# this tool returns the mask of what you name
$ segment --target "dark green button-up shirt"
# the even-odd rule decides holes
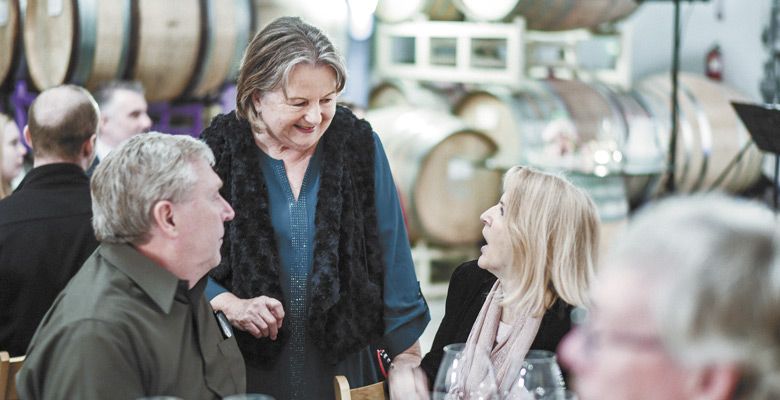
[[[214,399],[245,391],[245,372],[243,360],[234,338],[223,339],[212,310],[204,296],[205,278],[189,290],[186,282],[180,280],[128,245],[101,244],[57,298],[39,326],[27,352],[27,359],[17,378],[17,389],[22,399],[132,399],[152,395],[171,395],[186,399]]]

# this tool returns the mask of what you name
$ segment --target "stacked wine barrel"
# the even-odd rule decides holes
[[[663,194],[671,132],[670,122],[671,94],[668,72],[639,81],[631,91],[601,83],[554,79],[529,80],[514,88],[480,85],[436,84],[408,81],[386,80],[376,85],[370,96],[368,117],[385,143],[405,208],[411,236],[447,246],[480,239],[479,214],[500,195],[500,174],[512,165],[521,164],[563,173],[590,193],[597,205],[607,236],[613,235],[627,218],[630,208]],[[674,174],[678,190],[685,192],[716,190],[740,192],[758,181],[763,155],[750,141],[747,133],[729,103],[746,97],[725,85],[697,75],[682,73],[680,77],[680,114]],[[522,15],[527,29],[553,31],[595,27],[627,17],[639,7],[636,0],[450,0],[397,2],[390,0],[380,0],[376,16],[386,24],[425,18],[430,20],[506,22]],[[458,197],[458,193],[470,191],[470,200]]]
[[[0,59],[0,83],[14,78],[12,66],[21,55],[22,42],[28,77],[38,91],[64,83],[72,83],[92,88],[105,81],[116,79],[135,79],[145,85],[147,98],[152,102],[173,100],[179,98],[201,98],[218,91],[223,82],[235,79],[241,56],[253,32],[253,4],[250,0],[27,0],[10,0],[0,3],[8,5],[6,23],[0,20],[0,51],[11,56]]]
[[[634,0],[503,0],[495,1],[473,0],[418,0],[406,1],[380,0],[376,12],[378,19],[388,23],[401,22],[418,18],[422,15],[431,20],[442,20],[457,21],[466,18],[473,21],[496,22],[510,21],[514,18],[520,16],[524,18],[528,29],[548,31],[559,31],[591,27],[625,18],[636,10],[638,2]]]
[[[11,1],[0,2],[0,56],[0,88],[6,88],[19,74],[23,58],[22,31],[24,7],[21,7],[19,0],[9,0]]]

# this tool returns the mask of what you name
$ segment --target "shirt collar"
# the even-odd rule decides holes
[[[100,160],[102,160],[110,153],[112,149],[104,142],[101,140],[99,136],[98,136],[95,143],[95,153],[96,157]]]
[[[64,182],[70,183],[74,182],[89,183],[89,179],[86,175],[83,168],[73,163],[62,162],[49,164],[36,167],[30,170],[19,184],[17,189],[29,186],[34,187],[40,184],[43,185],[62,184]]]
[[[174,275],[143,255],[129,244],[102,243],[99,248],[99,253],[107,260],[139,286],[166,314],[170,312],[180,282],[184,282],[182,287],[187,288],[187,282],[180,280]],[[200,286],[196,285],[193,289]]]

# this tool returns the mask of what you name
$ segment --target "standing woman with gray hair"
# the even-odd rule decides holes
[[[233,206],[237,217],[227,225],[220,265],[212,271],[208,294],[214,309],[223,311],[237,330],[237,338],[247,364],[247,391],[267,393],[281,399],[333,398],[333,376],[346,374],[351,386],[363,386],[380,380],[376,358],[368,345],[383,346],[393,358],[391,393],[395,398],[415,398],[415,368],[420,362],[419,338],[430,318],[417,282],[399,202],[383,147],[369,124],[335,103],[346,83],[345,65],[324,33],[297,18],[285,17],[275,20],[256,35],[247,48],[238,77],[237,111],[216,117],[202,135],[216,155],[216,170],[224,182],[223,195]]]

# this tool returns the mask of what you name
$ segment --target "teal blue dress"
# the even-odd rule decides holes
[[[346,375],[352,387],[367,385],[380,380],[377,357],[373,350],[367,347],[335,365],[327,364],[306,331],[306,325],[309,296],[308,286],[312,263],[315,229],[315,213],[320,183],[322,149],[319,145],[309,163],[297,201],[294,197],[287,178],[283,161],[274,159],[262,152],[260,167],[267,184],[271,216],[281,263],[280,281],[284,297],[289,300],[283,324],[288,325],[292,334],[273,369],[265,369],[247,365],[247,391],[273,395],[276,399],[330,399],[334,397],[332,380],[335,375]],[[378,136],[374,133],[376,207],[380,242],[384,264],[384,311],[385,333],[382,345],[392,357],[407,349],[420,337],[430,319],[429,311],[417,281],[397,192],[385,153]],[[226,290],[210,278],[206,291],[209,300]]]

